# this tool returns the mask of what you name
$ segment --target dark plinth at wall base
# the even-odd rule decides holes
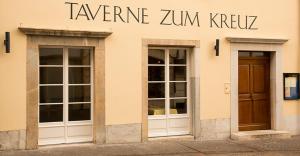
[[[110,125],[106,126],[106,143],[110,144],[121,143],[134,143],[141,142],[141,128],[142,128],[141,124],[124,124],[122,125]]]
[[[1,131],[0,134],[0,151],[3,150],[10,150],[25,149],[26,133],[26,131],[24,130],[16,130],[12,131]]]
[[[229,138],[230,138],[230,119],[228,118],[220,118],[216,119],[211,119],[201,120],[200,123],[200,135],[195,139],[203,141],[214,140],[225,140]]]

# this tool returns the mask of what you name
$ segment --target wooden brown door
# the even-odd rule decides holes
[[[250,55],[245,57],[240,55],[239,58],[239,77],[238,81],[239,97],[239,131],[263,130],[270,129],[270,60],[268,56],[264,55],[260,56],[261,57],[256,56],[252,56],[250,52]]]

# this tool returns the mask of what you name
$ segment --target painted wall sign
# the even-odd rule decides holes
[[[148,8],[136,8],[115,6],[105,5],[101,4],[96,6],[85,3],[65,2],[66,7],[68,7],[69,11],[69,19],[74,20],[83,19],[91,21],[99,20],[105,22],[112,22],[116,23],[118,22],[127,23],[131,23],[150,24],[148,10]],[[210,28],[219,28],[236,29],[257,30],[257,24],[258,16],[245,16],[233,14],[214,13],[210,13],[209,16],[210,24]],[[200,27],[200,17],[199,19],[200,12],[188,11],[183,10],[161,9],[159,13],[161,17],[159,25],[175,26],[179,26],[183,27],[190,26]]]

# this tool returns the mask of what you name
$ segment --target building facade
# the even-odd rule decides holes
[[[0,46],[0,150],[13,149],[35,149],[42,145],[92,142],[98,144],[141,142],[154,138],[180,136],[190,136],[197,140],[216,140],[232,138],[244,132],[262,131],[266,133],[282,133],[288,135],[299,135],[300,131],[299,75],[300,71],[299,8],[300,4],[298,0],[254,0],[250,1],[228,0],[197,0],[175,1],[167,0],[156,3],[152,1],[108,0],[97,1],[67,0],[63,1],[57,0],[40,1],[36,0],[20,1],[9,1],[1,0],[0,5],[0,40],[6,42]]]

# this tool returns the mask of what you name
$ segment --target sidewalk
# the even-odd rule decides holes
[[[248,141],[235,141],[231,140],[221,141],[208,141],[204,142],[194,141],[152,141],[145,143],[129,144],[107,145],[95,145],[91,144],[71,145],[64,145],[48,147],[43,147],[38,150],[27,151],[23,150],[19,151],[0,151],[0,156],[84,156],[121,155],[136,155],[134,156],[143,155],[184,155],[191,156],[214,155],[226,155],[231,156],[240,155],[255,156],[259,155],[276,156],[286,155],[295,156],[300,155],[300,136],[289,139],[280,139]]]

